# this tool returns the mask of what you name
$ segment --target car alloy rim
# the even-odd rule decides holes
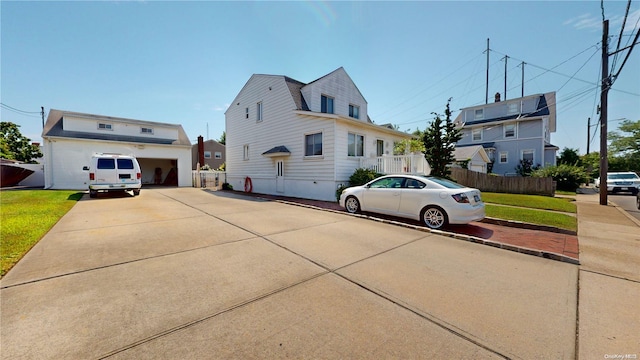
[[[347,201],[346,206],[348,211],[351,212],[356,212],[358,208],[358,204],[356,199],[352,198],[348,198]]]
[[[436,209],[428,209],[426,212],[424,217],[426,225],[431,226],[429,227],[437,228],[442,226],[444,222],[444,216],[441,212]]]

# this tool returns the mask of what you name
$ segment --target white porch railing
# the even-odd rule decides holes
[[[202,188],[221,189],[224,182],[226,182],[226,172],[218,171],[202,171],[192,170],[192,187]]]
[[[384,155],[380,157],[370,158],[360,158],[360,167],[374,170],[379,173],[384,174],[414,174],[429,175],[431,172],[431,168],[422,153],[403,155]]]

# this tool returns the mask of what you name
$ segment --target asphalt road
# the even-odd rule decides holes
[[[629,194],[622,194],[618,195],[608,195],[609,201],[613,202],[627,211],[630,215],[635,217],[635,218],[640,220],[640,211],[637,207],[636,202],[636,197]]]

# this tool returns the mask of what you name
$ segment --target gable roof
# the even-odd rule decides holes
[[[355,83],[351,78],[343,67],[340,67],[335,70],[305,85],[305,86],[310,85],[323,79],[331,76],[339,72],[342,72],[351,82],[358,92],[361,97],[366,101],[365,97],[364,97]]]
[[[479,145],[472,145],[474,146],[456,147],[454,150],[454,157],[456,161],[464,161],[469,159],[473,159],[478,153],[484,162],[489,163],[490,160],[483,146]]]
[[[181,125],[129,119],[67,111],[62,110],[50,109],[45,126],[42,133],[42,137],[55,137],[110,141],[170,145],[181,145],[192,146]],[[106,121],[161,127],[175,127],[178,131],[178,139],[125,135],[102,132],[98,133],[90,132],[74,131],[64,130],[63,125],[63,119],[65,115],[69,116]]]
[[[308,111],[310,110],[306,102],[306,101],[302,95],[301,90],[306,84],[291,78],[284,76],[284,79],[287,86],[296,105],[296,110],[301,110]]]

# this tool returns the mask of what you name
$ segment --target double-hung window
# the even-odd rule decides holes
[[[322,155],[322,132],[317,133],[305,135],[305,156],[318,156]]]
[[[349,116],[356,119],[359,119],[359,106],[354,105],[350,104],[349,107]]]
[[[363,156],[364,152],[364,136],[352,133],[348,133],[348,156]]]
[[[514,123],[509,123],[511,124],[506,124],[503,126],[504,132],[504,138],[516,138],[516,124]]]
[[[474,120],[479,120],[484,119],[484,109],[476,109],[474,113]]]
[[[508,152],[500,152],[499,155],[499,163],[508,163]]]
[[[482,128],[476,128],[472,129],[472,140],[475,141],[482,141]]]
[[[327,95],[321,95],[321,111],[322,113],[326,113],[333,114],[334,112],[334,98],[326,96]]]
[[[535,151],[532,149],[525,149],[527,150],[522,150],[522,152],[521,156],[522,160],[530,162],[532,165],[534,161],[534,157]]]
[[[204,158],[207,159],[211,159],[211,151],[204,151]]]

